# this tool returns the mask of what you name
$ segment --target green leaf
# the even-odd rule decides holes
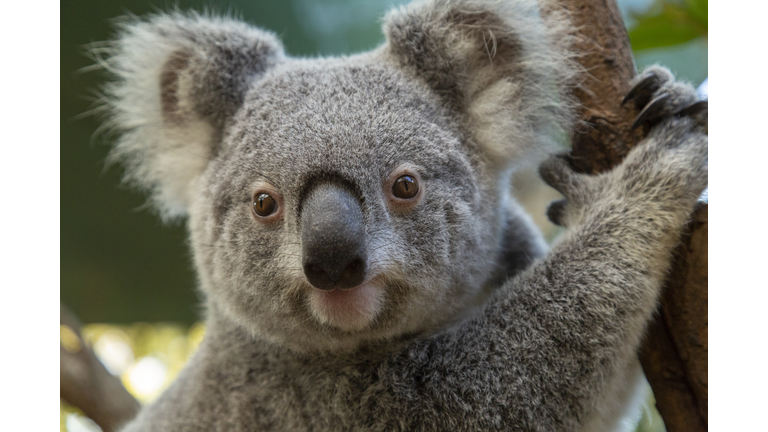
[[[659,14],[658,8],[653,12],[634,16],[637,23],[629,32],[630,41],[635,51],[675,45],[687,42],[698,37],[707,35],[707,25],[701,23],[699,18],[693,16],[692,9],[684,8],[673,3],[664,2]],[[706,0],[686,0],[686,4],[691,4],[698,8],[696,13],[701,13],[701,8],[704,8],[706,20]]]
[[[675,45],[686,42],[701,36],[699,29],[694,25],[682,23],[676,23],[667,16],[663,15],[657,15],[659,16],[644,18],[638,21],[638,25],[628,32],[633,50],[637,51],[641,50]]]
[[[686,0],[686,5],[688,13],[695,21],[702,25],[706,28],[708,25],[708,0]]]

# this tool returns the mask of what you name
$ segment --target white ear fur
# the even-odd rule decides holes
[[[119,136],[109,160],[121,162],[126,168],[125,181],[148,192],[151,202],[165,220],[186,216],[195,182],[217,150],[223,124],[241,104],[245,94],[255,78],[284,57],[282,46],[274,35],[230,19],[175,13],[158,15],[146,20],[132,20],[121,25],[118,35],[111,48],[111,56],[101,63],[117,78],[104,88],[110,117],[105,125]]]
[[[461,1],[428,0],[414,3],[391,12],[386,16],[384,26],[390,54],[399,65],[419,76],[462,116],[465,125],[485,153],[488,160],[501,172],[551,150],[552,133],[561,134],[569,129],[573,118],[572,88],[576,86],[579,69],[570,50],[574,38],[569,33],[570,26],[565,10],[556,8],[551,0],[465,0]]]

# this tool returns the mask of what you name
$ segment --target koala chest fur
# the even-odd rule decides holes
[[[298,59],[287,56],[275,36],[234,20],[193,15],[161,15],[123,25],[108,63],[117,76],[106,88],[112,108],[111,125],[122,134],[112,154],[126,166],[126,181],[144,189],[163,219],[186,218],[200,288],[205,296],[208,331],[201,348],[172,387],[128,425],[126,431],[221,430],[572,430],[613,426],[645,323],[652,313],[669,254],[706,178],[706,116],[659,115],[645,145],[613,172],[592,178],[573,173],[560,157],[548,160],[541,176],[569,199],[557,216],[570,232],[547,255],[539,232],[510,196],[509,185],[513,169],[551,150],[549,133],[568,130],[572,119],[571,90],[575,84],[566,19],[547,1],[521,0],[505,2],[431,0],[392,11],[385,18],[386,44],[370,52],[342,58]],[[652,71],[657,91],[674,92],[670,114],[693,102],[690,90],[660,69]]]

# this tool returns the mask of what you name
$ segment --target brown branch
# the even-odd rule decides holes
[[[688,233],[675,253],[675,260],[661,300],[660,314],[649,327],[647,341],[640,354],[641,362],[656,397],[658,409],[665,421],[668,431],[706,431],[708,418],[707,412],[708,402],[708,302],[707,294],[708,260],[708,207],[704,205],[696,211]]]
[[[61,305],[60,313],[61,335],[60,358],[60,397],[68,403],[80,409],[106,432],[114,431],[134,417],[140,408],[139,404],[123,386],[119,379],[108,372],[84,341],[80,332],[80,323],[65,306]]]
[[[631,126],[638,113],[631,107],[621,107],[621,100],[630,88],[629,83],[636,73],[629,40],[615,0],[565,0],[565,4],[571,11],[578,30],[577,34],[579,42],[576,48],[580,54],[578,60],[587,72],[586,81],[575,93],[582,105],[581,118],[586,124],[573,134],[573,166],[581,172],[598,173],[609,169],[618,164],[632,147],[642,139],[642,131],[631,131]]]
[[[657,406],[669,432],[707,430],[707,333],[708,329],[707,286],[707,205],[702,205],[695,214],[687,235],[676,252],[671,274],[662,296],[660,313],[649,327],[647,339],[640,353],[640,359],[657,401]],[[563,0],[563,4],[572,14],[580,44],[578,48],[582,54],[579,61],[589,74],[582,88],[574,92],[584,106],[580,116],[586,125],[572,134],[572,164],[580,172],[597,173],[607,170],[619,163],[631,148],[642,138],[641,131],[631,131],[631,125],[638,114],[633,107],[621,107],[621,100],[629,89],[629,83],[636,73],[628,37],[615,0]]]

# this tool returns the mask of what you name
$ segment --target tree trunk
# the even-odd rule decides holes
[[[703,204],[696,210],[688,231],[675,254],[675,260],[660,301],[660,312],[649,327],[647,337],[640,354],[640,359],[657,401],[657,406],[669,432],[707,431],[707,373],[708,346],[707,269],[707,205]],[[638,114],[632,105],[621,107],[621,101],[630,88],[629,82],[636,74],[629,39],[615,0],[563,0],[563,5],[571,12],[580,42],[578,48],[581,55],[578,59],[589,75],[583,86],[576,94],[583,106],[581,117],[585,124],[572,133],[572,163],[578,171],[595,174],[607,170],[619,163],[627,153],[643,137],[640,130],[632,131],[631,126]]]

